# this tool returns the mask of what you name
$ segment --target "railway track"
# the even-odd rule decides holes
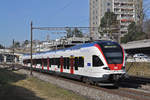
[[[150,83],[150,78],[142,77],[133,76],[129,76],[130,78],[131,79],[135,81],[139,81],[145,83]]]
[[[143,90],[139,88],[137,88],[130,86],[130,83],[133,85],[134,85],[133,81],[134,80],[136,80],[136,82],[139,81],[137,78],[139,77],[136,77],[135,79],[132,77],[133,79],[126,80],[126,82],[124,86],[121,83],[119,88],[109,87],[103,87],[97,86],[86,84],[80,81],[75,80],[71,80],[67,78],[61,77],[59,77],[55,75],[51,75],[43,73],[37,72],[33,72],[38,74],[37,75],[36,77],[38,77],[38,75],[41,76],[42,74],[42,77],[46,77],[41,79],[45,81],[49,81],[46,78],[47,77],[53,77],[55,79],[64,81],[69,82],[73,84],[78,84],[76,85],[84,86],[90,89],[92,89],[90,88],[105,92],[111,94],[116,95],[122,97],[129,98],[131,100],[150,100],[150,91],[146,90]],[[17,70],[22,69],[23,68],[19,66],[14,69]],[[146,79],[146,82],[143,81],[145,80],[140,80],[141,81],[138,83],[146,83],[147,81]],[[126,83],[128,82],[129,82],[127,85]],[[26,71],[30,72],[27,70],[26,70]]]

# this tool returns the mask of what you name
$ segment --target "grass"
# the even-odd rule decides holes
[[[19,86],[23,86],[28,89],[29,89],[35,93],[36,93],[36,95],[41,97],[45,99],[54,100],[86,100],[82,97],[77,95],[76,96],[73,92],[65,90],[54,85],[50,84],[46,82],[44,82],[36,78],[27,78],[29,79],[25,80],[15,83]]]
[[[17,72],[8,71],[6,70],[0,69],[0,100],[86,100],[88,99],[84,97],[76,94],[70,91],[68,91],[46,82],[44,82],[36,78],[32,77],[26,77],[26,76],[21,74]]]
[[[127,63],[126,68],[127,69],[131,66],[130,70],[128,72],[129,75],[132,75],[146,77],[150,77],[150,63],[144,62],[135,62],[133,63]]]

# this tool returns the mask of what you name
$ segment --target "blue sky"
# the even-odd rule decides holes
[[[31,20],[33,21],[33,25],[36,26],[60,26],[64,27],[69,26],[89,26],[89,0],[0,0],[0,44],[8,46],[11,45],[12,41],[12,39],[14,39],[18,41],[23,41],[27,39],[29,40],[30,38],[30,24]],[[53,39],[57,37],[58,37],[58,35],[54,35],[47,31],[34,31],[34,39],[39,39],[44,40],[47,34],[50,34],[50,38]],[[144,1],[149,2],[150,0],[146,0]]]
[[[31,19],[33,21],[33,25],[38,26],[88,26],[89,24],[89,4],[88,0],[0,0],[0,13],[1,11],[0,18],[0,44],[5,45],[7,46],[11,44],[13,38],[14,39],[20,41],[27,40],[25,39],[30,39],[30,23]],[[45,32],[34,31],[34,39],[38,39],[40,38],[45,39],[45,34],[49,34],[46,30],[44,35],[39,34]],[[54,35],[50,35],[51,39],[56,37]]]

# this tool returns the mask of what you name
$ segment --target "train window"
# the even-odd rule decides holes
[[[66,69],[67,65],[67,60],[66,59],[68,58],[64,58],[64,69]]]
[[[98,45],[101,46],[103,52],[106,59],[109,65],[110,64],[122,64],[123,62],[123,53],[122,49],[119,44],[112,42],[105,42]]]
[[[37,59],[36,62],[37,64],[41,64],[42,66],[42,62],[41,59]]]
[[[37,60],[33,59],[33,65],[36,65],[36,61]]]
[[[47,59],[43,59],[44,66],[47,66]]]
[[[55,65],[55,58],[52,58],[52,65]]]
[[[58,67],[59,69],[60,67],[60,59],[58,58],[56,58],[56,64]]]
[[[4,60],[3,54],[2,56],[0,53],[0,62],[3,62]],[[23,63],[25,61],[24,59]]]
[[[70,59],[68,58],[66,58],[66,61],[67,69],[69,69],[70,63]]]
[[[24,64],[27,64],[31,62],[28,60],[24,60]]]
[[[49,59],[49,65],[51,68],[52,63],[52,59]]]
[[[94,55],[92,56],[93,66],[93,67],[97,67],[102,66],[104,65],[100,58],[98,56]]]
[[[23,63],[26,64],[27,64],[27,60],[23,60]]]
[[[52,58],[51,61],[51,65],[54,65],[54,58]]]
[[[55,58],[53,58],[54,64],[52,65],[57,65],[57,59]]]
[[[78,57],[75,57],[75,61],[74,66],[75,66],[75,70],[79,70],[78,69],[79,60]]]
[[[78,62],[79,60],[78,67],[84,67],[84,57],[79,57]]]
[[[29,59],[28,58],[27,63],[31,63],[31,60]]]

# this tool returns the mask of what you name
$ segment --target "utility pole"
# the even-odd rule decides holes
[[[14,50],[15,45],[14,44],[15,44],[15,40],[13,39],[13,59],[12,70],[14,70],[15,63],[15,59]]]
[[[32,29],[33,31],[32,22],[31,20],[31,48],[30,53],[31,57],[30,61],[31,60],[31,66],[30,71],[30,75],[32,75],[33,66],[32,65],[33,64],[32,61],[33,63],[32,58],[32,48],[33,36]]]

